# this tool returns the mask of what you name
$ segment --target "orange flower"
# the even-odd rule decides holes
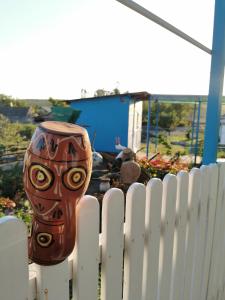
[[[0,197],[0,206],[2,206],[4,208],[14,208],[16,205],[16,203],[8,198]]]

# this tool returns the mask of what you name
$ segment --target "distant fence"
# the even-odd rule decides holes
[[[204,300],[220,300],[225,299],[225,209],[224,187],[225,179],[225,164],[204,166],[199,169],[193,168],[190,173],[182,171],[176,176],[167,174],[163,181],[153,178],[146,187],[139,183],[133,184],[128,191],[125,202],[122,190],[113,188],[104,195],[101,219],[98,200],[91,196],[84,196],[77,208],[77,230],[76,245],[74,251],[70,257],[62,263],[54,266],[44,267],[33,264],[28,266],[27,249],[27,230],[23,222],[13,217],[4,217],[0,219],[0,299],[9,300],[66,300],[70,299],[79,300]],[[98,234],[101,226],[102,232]]]
[[[0,146],[0,167],[4,167],[4,165],[7,165],[23,162],[24,156],[26,149],[26,147],[22,147],[15,145],[14,146],[8,147],[4,148],[6,147],[1,148]]]

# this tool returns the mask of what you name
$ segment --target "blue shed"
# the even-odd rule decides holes
[[[142,100],[148,100],[149,96],[148,92],[140,92],[138,93],[130,93],[115,95],[110,95],[99,97],[86,98],[70,100],[70,104],[73,109],[81,111],[80,115],[76,122],[76,124],[86,128],[89,134],[90,142],[94,141],[94,150],[101,152],[117,152],[115,146],[115,142],[118,137],[121,145],[131,148],[136,152],[140,148],[141,138],[142,116]]]

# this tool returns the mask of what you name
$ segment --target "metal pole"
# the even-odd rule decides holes
[[[193,147],[194,133],[195,124],[196,114],[196,106],[197,108],[196,101],[194,105],[194,110],[192,124],[192,128],[191,139],[191,143],[190,152],[192,155],[193,151]]]
[[[156,120],[155,135],[155,152],[157,152],[158,142],[158,133],[159,125],[158,127],[159,121],[159,102],[157,98],[156,100]]]
[[[204,51],[210,54],[212,53],[211,49],[210,49],[191,37],[180,30],[166,21],[154,14],[135,2],[131,0],[116,0],[121,3],[145,17],[156,23],[166,29],[170,31],[183,39],[194,45]]]
[[[198,104],[198,114],[197,119],[196,134],[195,149],[195,154],[194,163],[196,164],[197,157],[198,151],[198,142],[199,136],[200,120],[201,106],[201,102],[199,99]]]
[[[151,124],[150,126],[151,116],[151,98],[149,95],[148,104],[148,113],[147,128],[147,132],[146,145],[147,143],[146,148],[146,155],[148,159],[149,153],[150,137],[150,130]]]
[[[213,33],[213,42],[212,51],[211,66],[210,79],[208,101],[207,108],[205,133],[204,144],[203,163],[206,164],[215,163],[217,158],[217,148],[219,136],[220,115],[221,109],[221,103],[223,88],[224,75],[225,53],[225,0],[216,0],[215,3],[214,28]]]

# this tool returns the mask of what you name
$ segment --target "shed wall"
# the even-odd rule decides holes
[[[101,98],[103,97],[90,100],[86,99],[78,100],[70,103],[73,108],[82,111],[76,123],[77,124],[86,128],[88,132],[90,140],[91,142],[94,138],[96,132],[96,136],[94,146],[95,151],[116,152],[115,145],[115,138],[120,136],[120,143],[125,146],[127,146],[128,138],[128,125],[129,103],[129,97],[111,96],[113,97]]]
[[[130,103],[129,110],[129,119],[128,138],[128,147],[132,149],[135,153],[136,152],[140,149],[141,145],[141,141],[142,121],[142,112],[143,102],[141,101],[136,101],[132,100]]]

